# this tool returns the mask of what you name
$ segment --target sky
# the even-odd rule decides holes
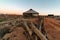
[[[49,14],[60,15],[60,0],[0,0],[0,13],[6,13],[10,14],[8,13],[13,14],[11,13],[17,14],[21,14],[25,11],[29,10],[31,7],[34,11],[35,10],[41,14],[39,15],[45,15]]]

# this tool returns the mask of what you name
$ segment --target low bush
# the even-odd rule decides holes
[[[0,30],[0,38],[1,38],[7,33],[9,33],[9,29],[5,28],[4,28]]]

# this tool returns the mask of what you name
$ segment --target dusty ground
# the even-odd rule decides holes
[[[45,18],[44,21],[44,26],[47,32],[47,33],[49,40],[60,40],[60,21],[53,18]]]
[[[44,18],[44,26],[47,33],[47,35],[49,39],[50,40],[60,40],[60,21],[53,18]],[[13,40],[28,40],[28,39],[23,33],[26,31],[21,27],[13,27],[9,30],[13,32],[9,33],[8,33],[2,38],[6,39]],[[32,22],[35,23],[35,22],[38,23],[37,21],[39,20],[35,20],[35,21]]]
[[[11,33],[8,33],[4,35],[3,39],[8,40],[28,40],[28,39],[24,33],[25,32],[27,32],[22,28],[24,27],[14,27],[10,28]],[[40,23],[39,22],[37,18],[33,18],[31,21],[31,19],[29,20],[36,24]],[[28,22],[29,24],[29,21]]]
[[[11,33],[7,33],[3,38],[3,39],[10,40],[28,40],[26,36],[23,34],[25,31],[22,27],[12,27],[10,31],[13,31]]]

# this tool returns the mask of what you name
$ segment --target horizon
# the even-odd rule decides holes
[[[60,0],[0,0],[0,13],[9,14],[21,14],[26,11],[32,8],[34,10],[40,13],[40,15],[48,15],[49,14],[60,15]]]

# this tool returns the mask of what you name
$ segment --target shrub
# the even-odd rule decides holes
[[[0,30],[0,38],[1,38],[7,33],[9,33],[9,29],[8,28],[4,28]]]

